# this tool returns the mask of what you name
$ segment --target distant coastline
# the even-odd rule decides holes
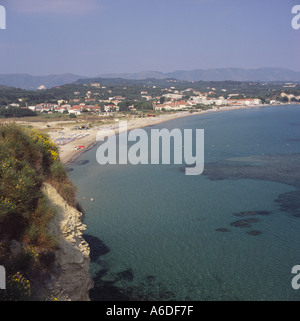
[[[179,112],[175,114],[171,114],[163,115],[157,117],[140,119],[130,119],[128,122],[128,131],[137,128],[142,128],[155,125],[166,122],[172,120],[185,117],[212,113],[217,112],[237,110],[245,109],[249,110],[255,108],[275,106],[294,105],[294,103],[290,104],[286,104],[274,105],[268,104],[264,104],[252,106],[240,106],[220,107],[220,108],[197,112],[189,113],[191,112]],[[94,147],[97,143],[96,136],[99,130],[101,130],[101,126],[96,129],[90,129],[90,136],[86,139],[82,139],[79,141],[75,141],[72,143],[72,147],[76,145],[80,142],[80,144],[85,144],[85,149],[77,150],[69,148],[68,145],[62,146],[60,153],[61,162],[66,165],[70,164],[74,161],[84,153]],[[116,134],[118,133],[118,128],[114,129]],[[295,105],[300,105],[299,103],[295,103]],[[107,129],[108,125],[104,127]],[[111,124],[111,130],[113,127]]]
[[[225,111],[239,110],[243,109],[248,110],[255,108],[292,105],[300,105],[300,103],[283,103],[278,105],[268,104],[264,104],[249,106],[234,106],[226,107],[226,106],[208,110],[191,112],[187,111],[179,112],[168,114],[164,114],[154,117],[136,118],[132,117],[120,118],[120,119],[129,121],[127,130],[129,131],[136,128],[142,128],[155,125],[172,120],[189,116],[199,115]],[[118,133],[118,121],[113,124],[96,126],[91,128],[86,132],[86,136],[76,139],[71,142],[61,146],[59,146],[60,150],[60,159],[63,164],[67,165],[76,160],[81,155],[88,150],[94,147],[97,143],[96,136],[100,129],[113,129],[117,135]],[[23,120],[19,120],[15,122],[25,126],[31,125],[41,129],[42,127],[47,128],[51,122],[45,123],[28,122]],[[75,134],[70,127],[64,127],[63,130],[65,136]],[[50,130],[49,135],[53,141],[58,138],[61,134]],[[55,121],[56,125],[63,126],[64,121],[59,122]],[[84,146],[84,148],[78,150],[74,149],[79,145]]]

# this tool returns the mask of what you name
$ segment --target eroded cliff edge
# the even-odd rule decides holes
[[[82,213],[73,207],[69,205],[65,201],[50,184],[44,183],[42,190],[48,199],[50,204],[56,209],[56,215],[49,225],[49,231],[59,240],[55,250],[55,265],[53,274],[46,290],[51,296],[60,300],[83,301],[89,301],[89,291],[93,286],[93,281],[90,272],[90,248],[88,244],[83,238],[82,234],[86,227],[82,221]]]

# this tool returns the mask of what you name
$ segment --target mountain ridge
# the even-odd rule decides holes
[[[37,76],[24,73],[18,74],[0,74],[0,85],[11,87],[20,88],[30,90],[35,90],[42,86],[46,88],[50,88],[62,85],[71,83],[79,79],[83,79],[87,77],[70,73],[66,73],[58,75],[59,74],[39,75]]]
[[[96,77],[90,77],[82,76],[70,73],[58,74],[53,74],[36,76],[24,73],[16,74],[0,74],[0,86],[5,86],[25,89],[28,90],[36,90],[41,87],[46,89],[73,83],[79,80],[96,80],[100,78],[105,78],[110,79],[115,78],[132,80],[153,79],[175,79],[185,81],[222,81],[231,80],[236,81],[269,82],[275,81],[292,82],[300,82],[300,71],[296,71],[284,68],[275,68],[270,67],[253,69],[237,68],[216,68],[204,69],[182,70],[178,70],[171,72],[149,71],[145,71],[130,73],[121,73],[101,74]]]
[[[157,71],[145,71],[134,73],[108,74],[102,74],[98,77],[107,78],[117,78],[136,79],[155,78],[159,79],[168,78],[174,78],[179,80],[192,81],[223,81],[227,80],[244,81],[300,81],[300,71],[295,71],[284,68],[275,68],[270,67],[253,69],[237,68],[217,68],[203,69],[183,70],[179,70],[165,73]]]

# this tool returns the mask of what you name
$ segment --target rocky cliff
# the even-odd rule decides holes
[[[93,286],[93,282],[90,273],[90,249],[88,243],[83,239],[82,232],[87,228],[82,222],[82,213],[73,207],[69,206],[65,201],[50,184],[45,183],[43,187],[43,192],[48,198],[50,203],[56,210],[55,218],[51,222],[49,226],[49,231],[58,238],[58,244],[55,253],[55,271],[52,280],[49,284],[48,289],[49,294],[59,300],[84,301],[89,301],[89,291]]]

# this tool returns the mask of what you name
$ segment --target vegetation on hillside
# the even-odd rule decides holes
[[[70,205],[76,206],[75,188],[69,180],[64,167],[60,162],[57,147],[49,140],[48,136],[35,130],[18,126],[14,124],[0,125],[0,264],[6,268],[7,276],[7,291],[0,291],[0,299],[9,300],[17,300],[30,299],[35,292],[34,285],[37,279],[47,272],[53,262],[53,251],[56,245],[56,240],[48,231],[47,226],[55,214],[55,210],[50,205],[41,190],[44,181],[52,184]],[[12,251],[12,247],[21,249]]]
[[[146,92],[148,96],[157,97],[170,92],[169,89],[181,91],[181,90],[192,89],[202,92],[206,92],[213,91],[212,97],[224,96],[226,99],[231,94],[240,94],[240,97],[251,98],[258,98],[264,101],[270,99],[275,99],[279,101],[285,101],[280,95],[283,91],[288,94],[300,95],[300,84],[298,83],[292,88],[286,88],[284,82],[265,82],[219,81],[185,81],[173,79],[156,79],[128,80],[119,78],[115,79],[96,78],[79,80],[75,83],[59,86],[44,90],[24,90],[24,89],[0,86],[0,107],[5,107],[16,102],[20,107],[24,107],[41,103],[55,103],[59,100],[67,101],[72,104],[84,103],[87,96],[87,92],[90,92],[89,96],[93,101],[89,101],[88,104],[97,104],[101,106],[100,100],[107,100],[111,97],[120,96],[124,97],[126,101],[135,102],[135,107],[142,110],[148,107],[149,101],[145,101],[142,93]],[[91,86],[93,82],[99,83],[99,87]],[[190,94],[188,90],[185,94],[186,99]],[[76,101],[71,100],[76,99]]]
[[[29,109],[22,108],[10,106],[11,107],[5,108],[7,107],[0,107],[0,117],[6,118],[19,117],[32,117],[37,115],[36,112],[33,111]]]

